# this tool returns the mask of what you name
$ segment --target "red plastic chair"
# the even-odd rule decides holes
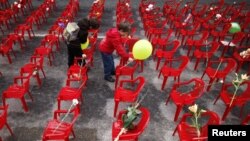
[[[1,52],[2,56],[5,56],[6,54],[9,64],[13,63],[12,62],[12,60],[10,54],[11,51],[15,58],[16,56],[13,49],[12,43],[13,42],[9,41],[7,42],[6,42],[2,44],[0,44],[0,54]]]
[[[207,91],[209,91],[214,81],[215,80],[219,81],[217,80],[222,79],[224,83],[228,74],[235,69],[236,65],[237,64],[235,60],[231,58],[220,58],[219,60],[213,61],[209,61],[207,66],[201,78],[202,79],[205,75],[206,73],[209,78],[209,83],[207,87]],[[217,67],[212,67],[215,66]]]
[[[178,58],[170,59],[166,60],[166,61],[164,65],[161,69],[159,73],[158,78],[160,78],[161,74],[162,74],[164,78],[163,77],[163,81],[161,89],[162,91],[164,88],[166,83],[169,76],[173,76],[176,81],[176,76],[179,83],[180,81],[180,77],[182,72],[183,72],[187,65],[189,61],[189,58],[186,56],[182,56]],[[176,64],[178,65],[176,68]]]
[[[129,52],[130,52],[129,54],[132,59],[133,57],[132,53],[131,53],[133,49],[134,44],[140,39],[138,38],[134,37],[136,38],[130,38],[126,39],[125,44],[126,48],[127,47]],[[144,61],[142,60],[135,60],[138,64],[140,67],[140,72],[143,72],[144,68]],[[121,60],[120,65],[125,65],[127,63],[122,57]]]
[[[177,83],[174,84],[168,98],[166,102],[166,106],[171,98],[177,107],[174,119],[174,121],[177,121],[178,117],[179,114],[182,109],[185,105],[190,105],[194,104],[196,100],[202,96],[205,85],[204,81],[200,79],[196,78],[194,78],[188,81]],[[186,91],[182,91],[178,90],[181,87],[187,87],[191,88]]]
[[[58,105],[58,110],[62,109],[61,108],[61,102],[63,101],[67,101],[75,99],[81,100],[82,103],[83,101],[83,95],[82,97],[83,90],[84,86],[85,88],[86,83],[86,79],[80,82],[79,87],[73,87],[71,86],[71,82],[79,82],[78,80],[72,79],[67,79],[67,83],[66,81],[67,86],[62,87],[57,97]]]
[[[184,114],[180,122],[177,126],[173,134],[173,137],[177,131],[179,136],[180,141],[190,141],[194,140],[205,141],[208,139],[208,125],[219,125],[220,123],[220,119],[218,115],[215,112],[207,110],[206,112],[201,113],[201,117],[208,120],[205,121],[207,122],[203,124],[200,130],[200,136],[197,135],[197,131],[196,128],[191,125],[190,124],[187,120],[193,116],[191,113],[188,113]]]
[[[33,24],[36,24],[38,30],[39,28],[40,30],[41,24],[39,17],[36,13],[32,13],[29,17],[26,18],[25,22],[28,23],[30,23],[33,27]]]
[[[6,9],[7,10],[1,10],[0,13],[0,26],[4,26],[5,24],[6,28],[7,29],[9,30],[10,28],[10,24],[11,22],[10,21],[12,16],[12,12],[11,14],[10,11]]]
[[[29,78],[30,79],[31,77],[35,77],[39,86],[40,88],[41,86],[41,79],[39,75],[39,71],[42,71],[44,78],[45,76],[46,78],[45,73],[43,69],[43,57],[41,56],[31,56],[30,61],[30,62],[24,65],[20,68],[20,76],[24,76]]]
[[[116,114],[118,108],[119,102],[134,102],[136,101],[138,96],[143,88],[145,84],[145,78],[140,76],[132,80],[121,80],[120,85],[119,87],[115,89],[114,100],[115,104],[114,109],[114,116],[115,118]],[[133,85],[133,86],[136,85],[136,88],[132,89],[125,88],[125,83],[129,83]]]
[[[34,55],[30,57],[30,63],[34,64],[36,66],[37,70],[41,70],[43,74],[44,78],[46,78],[46,77],[43,67],[43,62],[44,58],[41,56],[34,56]]]
[[[25,98],[25,94],[28,94],[33,102],[33,99],[29,90],[29,78],[27,77],[21,77],[19,76],[14,78],[14,84],[10,85],[6,90],[4,90],[2,95],[3,105],[6,105],[6,99],[12,98],[19,99],[21,100],[23,107],[24,111],[27,112],[28,110],[27,103],[26,105]]]
[[[97,41],[97,40],[99,29],[91,29],[89,30],[88,31],[89,36],[88,34],[88,36],[89,42],[92,47],[94,47],[94,52],[96,47]]]
[[[51,47],[55,46],[57,51],[59,51],[59,44],[60,44],[59,40],[57,36],[52,34],[49,34],[47,35],[42,39],[41,44],[42,46],[46,46],[50,47],[53,51],[53,48]]]
[[[150,114],[149,110],[143,107],[141,107],[138,109],[142,112],[141,113],[140,119],[137,125],[135,125],[135,128],[127,131],[127,132],[122,134],[119,138],[119,140],[127,140],[138,141],[139,136],[143,133],[146,128],[147,127],[150,120]],[[114,140],[117,136],[123,127],[122,116],[122,115],[126,113],[126,111],[124,110],[122,111],[120,111],[118,117],[117,116],[117,121],[114,122],[112,126],[112,140]]]
[[[238,72],[242,67],[244,63],[249,62],[250,62],[250,57],[242,58],[244,57],[240,56],[241,51],[244,51],[248,49],[250,47],[238,47],[233,54],[234,60],[235,58],[238,63],[237,64],[236,72]]]
[[[12,136],[14,135],[12,131],[12,130],[7,122],[7,115],[8,105],[4,106],[0,106],[0,130],[3,129],[4,125],[5,126],[7,127],[9,131]]]
[[[227,35],[230,28],[231,28],[231,24],[229,23],[225,24],[224,23],[222,30],[219,30],[215,29],[210,32],[212,34],[209,34],[213,37],[213,41],[219,41],[224,40],[225,36]]]
[[[28,77],[30,79],[31,77],[35,77],[40,88],[41,86],[41,79],[39,75],[38,69],[35,64],[31,63],[29,63],[25,64],[25,65],[21,67],[20,72],[20,76],[24,77]]]
[[[56,4],[56,0],[47,0],[43,3],[45,3],[51,8],[49,9],[55,10],[57,8]]]
[[[238,90],[243,92],[239,93],[241,94],[236,94],[233,101],[232,100],[234,93],[232,92],[236,91],[233,89],[233,90],[229,88],[234,88],[233,84],[225,84],[222,88],[221,92],[220,93],[216,99],[214,103],[215,104],[220,97],[221,99],[226,106],[225,112],[224,113],[222,117],[222,120],[225,120],[229,112],[236,106],[237,106],[241,107],[240,116],[242,115],[243,109],[245,104],[250,101],[250,92],[249,94],[250,88],[250,81],[246,81],[241,84],[241,86],[245,86],[246,88],[242,90]]]
[[[249,125],[250,119],[250,114],[248,114],[247,117],[242,120],[241,124],[244,125]]]
[[[83,54],[87,55],[86,56],[86,60],[85,58],[86,62],[86,66],[88,67],[92,66],[93,68],[94,64],[94,57],[95,49],[95,45],[91,45],[89,48],[82,50]]]
[[[48,121],[48,123],[44,130],[42,139],[43,141],[52,140],[60,140],[69,141],[69,138],[72,132],[72,134],[75,139],[75,134],[73,128],[74,124],[78,118],[78,117],[80,113],[79,105],[75,105],[77,106],[73,109],[69,111],[65,110],[58,110],[54,111],[54,117],[52,120]],[[67,116],[65,115],[69,114],[73,116],[71,121],[62,121],[60,118],[61,115]]]
[[[172,59],[175,53],[180,46],[180,42],[177,40],[176,40],[172,42],[165,45],[173,45],[173,47],[169,50],[166,49],[171,47],[167,47],[164,49],[157,49],[155,55],[154,60],[157,56],[158,60],[157,58],[156,70],[158,70],[161,60],[162,59],[169,60],[167,59]]]
[[[173,32],[173,30],[171,29],[169,29],[166,34],[166,37],[160,38],[152,38],[152,42],[151,42],[153,46],[153,49],[152,54],[154,54],[154,50],[157,49],[164,49],[169,42],[169,40]]]
[[[135,61],[135,63],[131,66],[122,66],[120,65],[116,67],[115,74],[116,78],[115,83],[115,87],[116,89],[119,81],[120,76],[130,76],[131,79],[129,80],[133,80],[134,76],[134,74],[138,66],[139,62]]]
[[[200,39],[196,40],[198,39],[195,40],[190,38],[187,39],[185,45],[183,46],[188,48],[188,50],[187,55],[188,57],[192,48],[193,47],[198,48],[204,44],[204,43],[207,39],[209,35],[209,32],[207,31],[202,31],[202,35],[201,35]]]
[[[72,81],[75,80],[73,81],[78,81],[80,83],[83,81],[85,84],[86,87],[86,83],[88,79],[88,73],[87,75],[88,70],[88,66],[86,65],[81,64],[82,58],[75,58],[74,60],[74,64],[71,66],[70,67],[67,72],[67,79],[70,80],[71,80],[71,81],[67,81],[66,85],[69,86],[71,85],[69,84],[68,83]]]
[[[61,27],[57,24],[55,24],[52,26],[51,27],[49,30],[49,34],[52,34],[57,36],[59,40],[60,36],[64,41],[63,34],[63,30],[65,29]]]
[[[27,22],[23,24],[19,24],[14,31],[16,33],[22,37],[24,37],[25,30],[26,32],[27,30],[28,34],[30,40],[32,36],[31,35],[32,32],[34,38],[35,35],[32,27],[32,24],[28,22]]]
[[[206,30],[210,32],[212,31],[216,31],[216,28],[222,24],[223,20],[222,21],[223,18],[216,19],[218,18],[215,19],[213,17],[216,16],[216,14],[215,16],[213,12],[212,15],[213,13],[212,17],[213,16],[210,20],[209,18],[206,22],[202,22],[202,27],[201,28],[202,30]]]
[[[204,62],[209,62],[211,57],[212,57],[219,48],[219,43],[217,42],[211,42],[210,44],[206,45],[205,45],[202,47],[195,49],[195,50],[192,57],[195,57],[196,58],[196,62],[195,65],[194,70],[196,70],[201,59],[204,59]]]
[[[52,59],[54,59],[54,56],[51,48],[46,46],[40,45],[42,46],[37,47],[35,50],[33,55],[37,56],[46,57],[47,57],[49,61],[49,64],[51,67],[52,63]]]
[[[23,45],[23,41],[25,45],[26,43],[24,37],[17,35],[19,34],[13,33],[11,33],[7,35],[7,39],[11,40],[14,44],[15,43],[18,41],[20,46],[20,49],[23,50],[24,49]]]
[[[232,40],[228,42],[229,41],[220,41],[221,46],[223,47],[223,52],[222,50],[221,56],[225,56],[224,55],[230,48],[234,50],[236,50],[236,48],[242,44],[242,41],[245,35],[243,32],[237,32],[239,33],[235,33]]]
[[[190,29],[180,29],[180,31],[177,37],[179,39],[180,34],[182,38],[181,39],[181,44],[183,45],[185,41],[185,39],[191,38],[192,40],[194,37],[194,35],[196,35],[199,28],[200,28],[200,24],[198,21],[197,23],[193,23],[192,27],[194,28]]]

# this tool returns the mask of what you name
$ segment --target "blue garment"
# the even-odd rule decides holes
[[[103,60],[104,72],[104,78],[106,79],[110,77],[112,77],[110,76],[115,74],[115,72],[114,59],[112,54],[105,53],[101,52],[102,60]]]

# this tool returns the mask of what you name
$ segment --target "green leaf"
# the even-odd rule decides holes
[[[124,121],[124,128],[128,129],[127,128],[131,125],[129,124],[132,124],[134,120],[135,120],[137,116],[132,114],[133,115],[128,116]]]

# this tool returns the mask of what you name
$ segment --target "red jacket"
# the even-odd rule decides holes
[[[129,56],[129,54],[125,51],[125,47],[124,49],[122,42],[122,39],[119,32],[116,28],[112,28],[107,31],[106,36],[101,42],[99,46],[99,50],[104,53],[107,53],[112,54],[114,50],[116,50],[118,54],[122,57],[128,58]]]

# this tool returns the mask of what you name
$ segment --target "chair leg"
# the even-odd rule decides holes
[[[214,106],[220,97],[220,94],[219,94],[214,102]]]
[[[192,46],[188,45],[187,47],[188,49],[187,56],[191,55],[190,54],[190,52],[192,48]]]
[[[242,117],[243,111],[245,105],[244,103],[241,107],[240,113],[240,117]]]
[[[204,70],[204,72],[201,77],[202,80],[206,72]]]
[[[161,90],[163,90],[167,81],[167,77],[164,76],[162,85]]]
[[[157,71],[158,69],[160,64],[161,58],[158,58],[156,68]]]
[[[6,94],[4,93],[3,92],[2,98],[3,106],[6,106],[6,99],[4,95]]]
[[[35,76],[37,80],[38,86],[41,87],[41,80],[39,76],[39,73],[37,72],[36,76]]]
[[[207,87],[207,90],[208,92],[213,84],[214,78],[210,78],[209,83]]]
[[[28,112],[28,108],[24,97],[23,97],[20,99],[23,106],[23,108],[25,112]]]
[[[23,51],[23,46],[22,39],[20,38],[18,38],[19,46],[20,44],[21,51]]]
[[[71,131],[74,138],[76,137],[73,129],[71,130],[73,131]]]
[[[170,99],[170,95],[169,95],[167,100],[166,101],[166,105],[167,105]]]
[[[119,75],[116,75],[115,86],[116,89],[119,81]]]
[[[224,113],[222,117],[223,122],[232,108],[232,106],[227,105],[227,106]]]
[[[8,124],[7,121],[5,124],[9,131],[12,136],[14,135],[12,130]]]
[[[177,125],[172,135],[173,136],[175,136],[175,134],[178,128],[178,125]]]
[[[197,58],[196,61],[195,65],[194,70],[197,70],[198,65],[200,61],[200,58]]]
[[[6,54],[9,64],[12,64],[12,61],[9,53]]]
[[[115,100],[114,115],[112,116],[116,117],[116,115],[118,107],[119,101],[117,101]]]
[[[52,61],[50,55],[48,55],[49,63],[50,66],[52,66]]]
[[[31,39],[31,35],[29,30],[27,30],[29,38],[30,39]]]
[[[60,108],[61,106],[61,100],[58,99],[58,110],[62,109]]]
[[[33,101],[33,98],[29,90],[28,92],[27,92],[32,101]]]
[[[158,75],[158,78],[160,78],[161,74],[161,69]]]
[[[144,68],[144,62],[142,61],[140,61],[141,68],[140,72],[143,72]]]
[[[182,109],[182,106],[178,105],[177,106],[176,113],[175,114],[174,121],[177,121],[178,119],[179,114]]]
[[[44,78],[46,78],[45,72],[44,71],[42,67],[41,70],[43,74]]]

